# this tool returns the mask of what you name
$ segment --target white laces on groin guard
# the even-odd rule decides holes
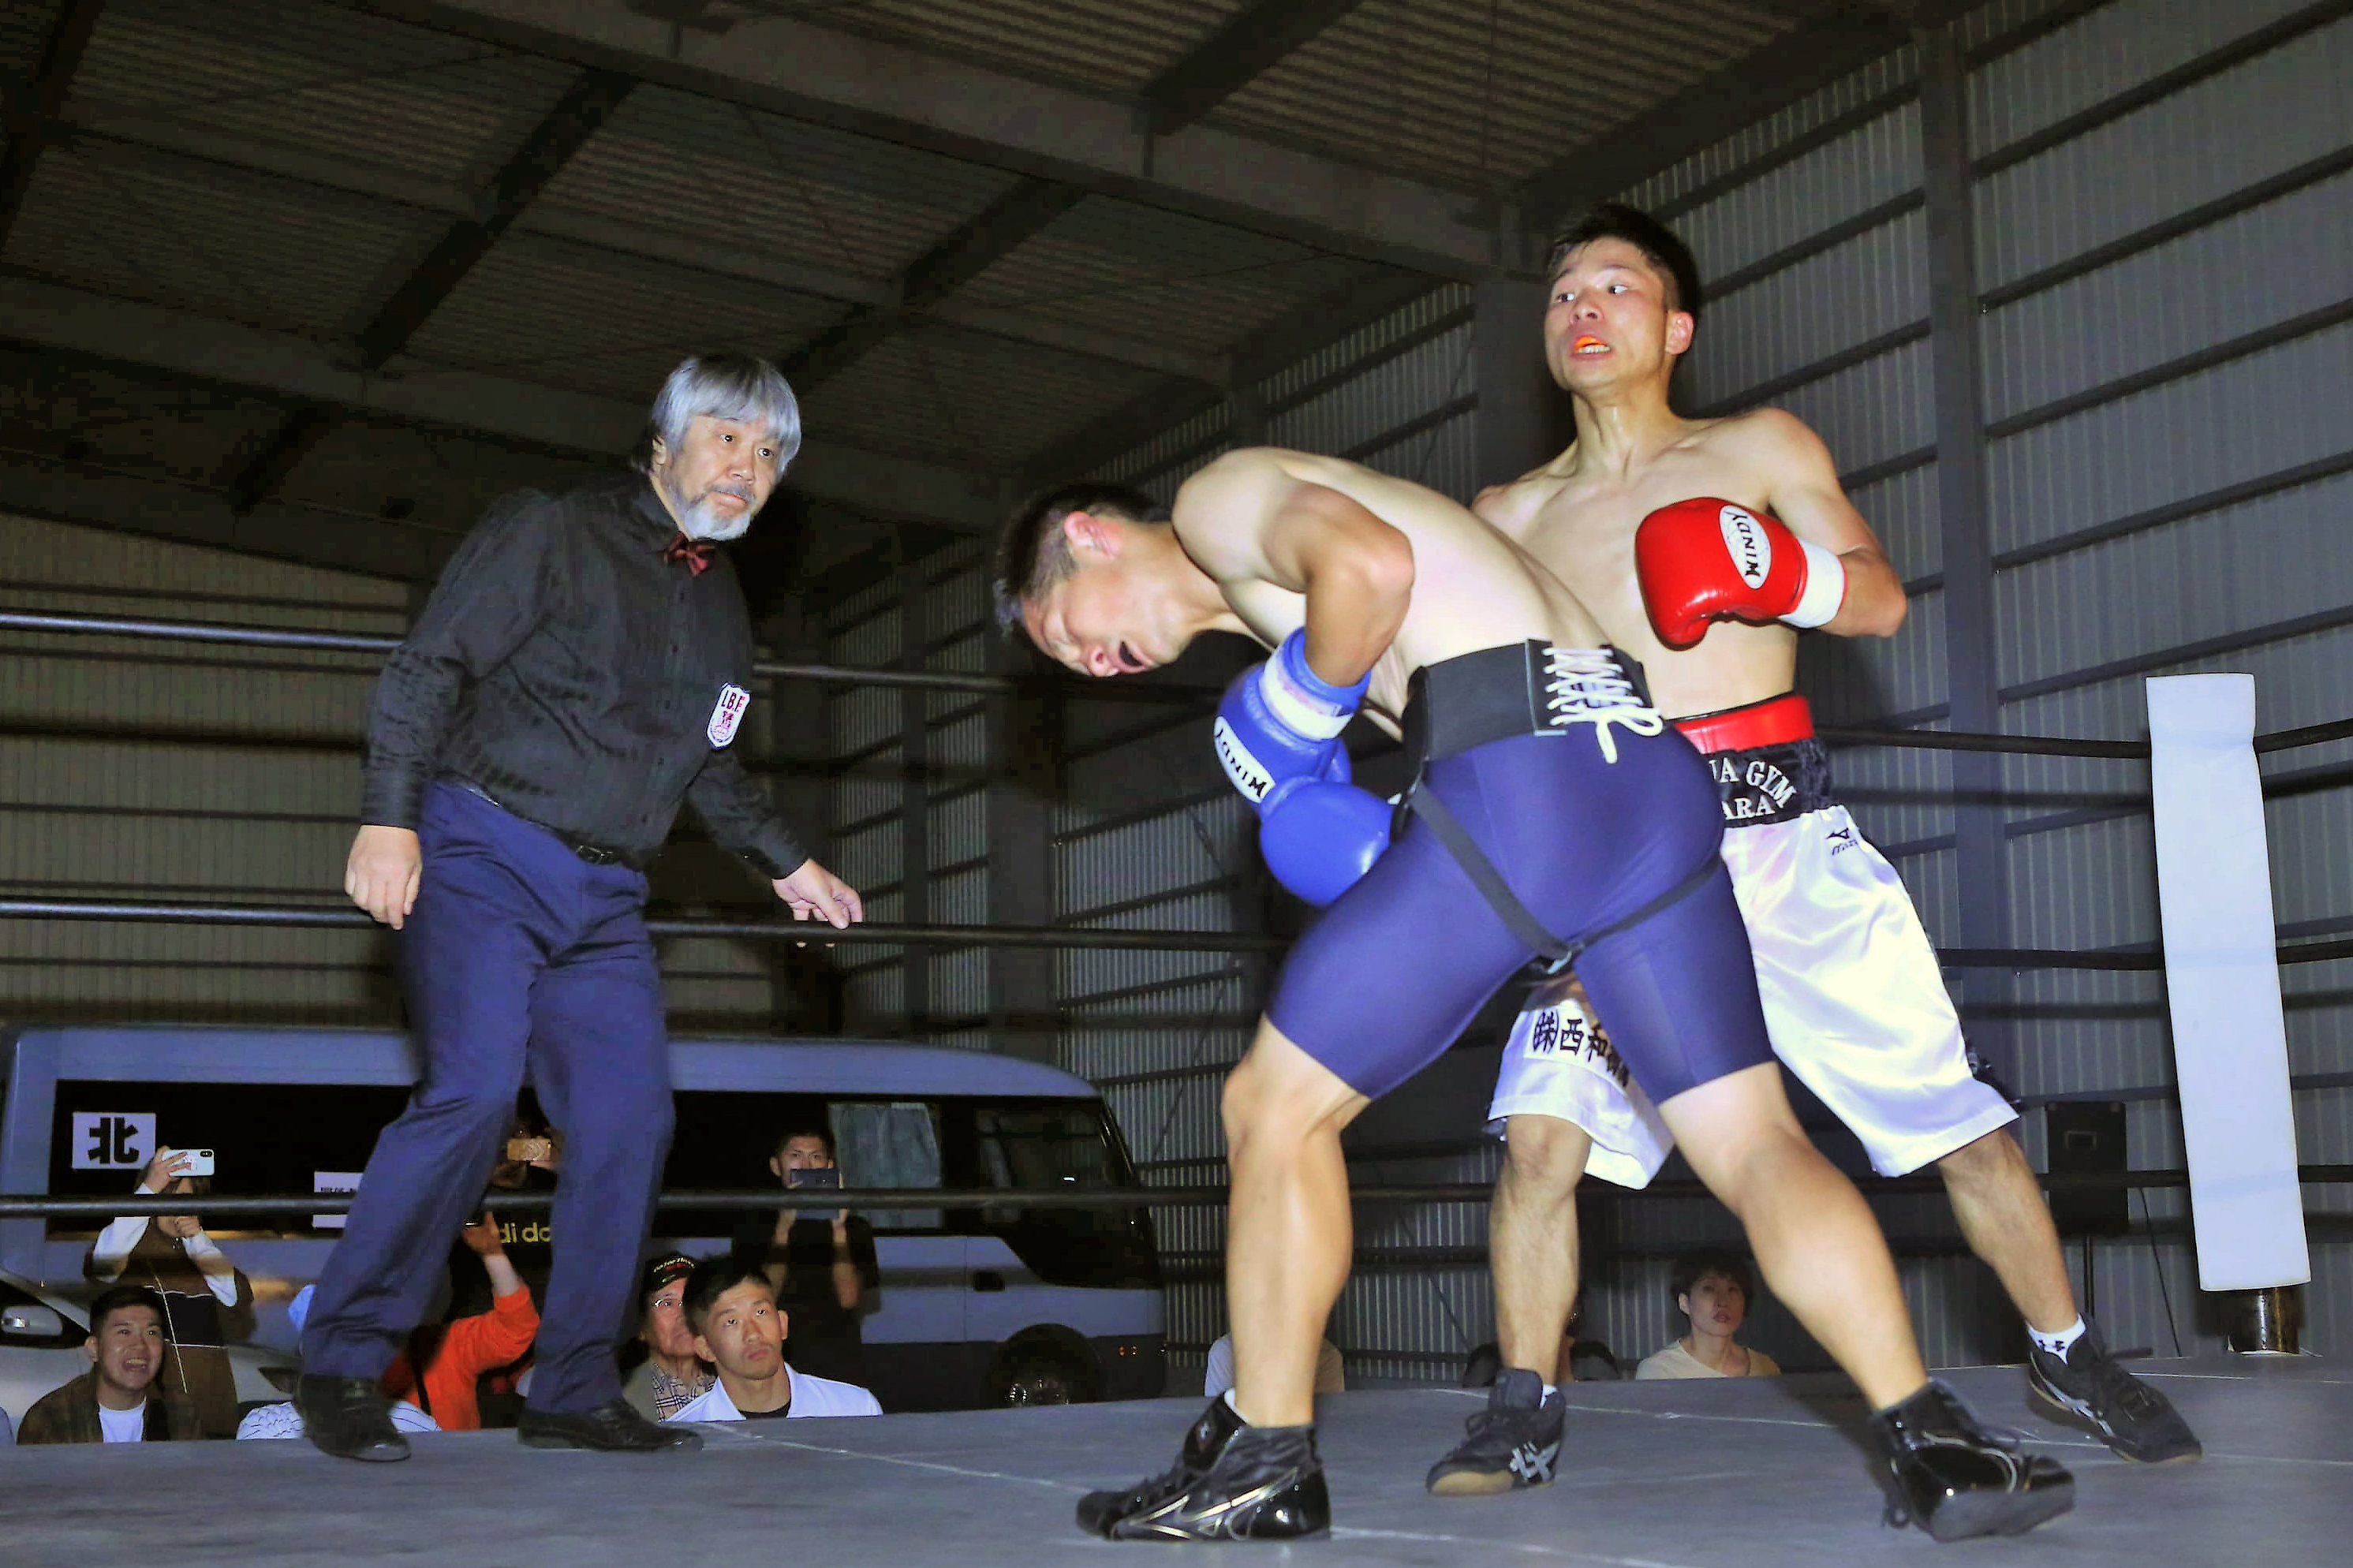
[[[1565,732],[1568,724],[1591,723],[1606,762],[1615,764],[1619,756],[1610,725],[1622,725],[1635,735],[1658,736],[1666,725],[1663,717],[1647,703],[1613,654],[1604,649],[1550,647],[1546,649],[1548,722]]]

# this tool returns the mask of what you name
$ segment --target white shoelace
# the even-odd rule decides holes
[[[1614,764],[1619,758],[1610,725],[1621,725],[1631,732],[1647,737],[1660,734],[1665,726],[1663,716],[1646,703],[1614,657],[1605,650],[1553,647],[1546,649],[1548,709],[1556,728],[1575,723],[1593,724],[1605,761]]]

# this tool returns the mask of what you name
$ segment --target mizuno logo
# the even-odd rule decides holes
[[[1262,801],[1271,787],[1271,773],[1243,744],[1226,720],[1220,717],[1214,722],[1213,734],[1219,761],[1234,787],[1254,805]]]
[[[1752,590],[1762,587],[1770,571],[1772,553],[1771,543],[1755,516],[1740,507],[1728,504],[1721,508],[1719,519],[1721,532],[1731,561],[1745,584]]]
[[[1133,1518],[1131,1528],[1145,1528],[1176,1539],[1211,1538],[1245,1540],[1261,1507],[1299,1481],[1295,1468],[1246,1491],[1204,1502],[1196,1510],[1192,1492],[1182,1492],[1156,1508]]]

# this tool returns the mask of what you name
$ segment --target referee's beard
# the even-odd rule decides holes
[[[681,531],[691,541],[712,542],[733,541],[746,532],[757,512],[756,493],[750,485],[722,483],[707,487],[690,501],[671,489],[666,476],[656,479],[677,519]],[[743,510],[731,513],[714,505],[715,496],[729,495],[744,502]]]

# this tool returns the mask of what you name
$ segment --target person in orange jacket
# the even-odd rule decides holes
[[[530,1291],[505,1254],[496,1216],[487,1210],[461,1231],[462,1243],[480,1259],[491,1282],[492,1300],[490,1311],[417,1329],[380,1381],[388,1398],[419,1405],[445,1430],[476,1430],[482,1426],[476,1387],[480,1375],[517,1362],[531,1349],[539,1327],[539,1313]]]

